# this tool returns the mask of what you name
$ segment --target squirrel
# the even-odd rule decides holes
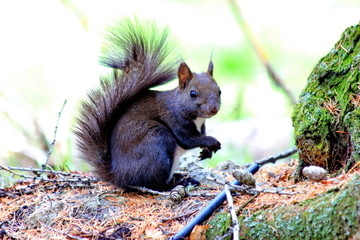
[[[74,132],[82,158],[91,163],[100,178],[120,188],[143,187],[161,191],[170,190],[174,185],[174,172],[178,166],[179,157],[186,150],[198,147],[202,148],[199,158],[203,159],[211,157],[213,153],[221,148],[221,144],[216,138],[205,135],[205,119],[214,116],[219,111],[221,90],[213,77],[213,63],[211,59],[207,71],[202,73],[193,73],[186,63],[182,62],[176,72],[176,62],[170,62],[171,50],[169,46],[167,29],[159,31],[152,25],[152,31],[147,32],[145,28],[137,21],[126,19],[109,29],[107,37],[108,52],[101,59],[101,63],[113,69],[114,74],[100,77],[100,86],[88,92],[87,97],[81,102],[76,127]],[[162,85],[176,78],[177,73],[179,84],[174,90],[162,91],[152,90],[151,88]]]

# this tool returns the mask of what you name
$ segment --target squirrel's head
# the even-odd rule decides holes
[[[220,99],[221,91],[219,87],[215,81],[213,77],[213,65],[212,61],[210,61],[207,72],[197,74],[192,72],[185,62],[181,63],[178,70],[179,85],[178,88],[178,103],[181,104],[181,110],[183,110],[187,116],[192,116],[194,119],[198,117],[204,118],[208,118],[213,116],[219,111],[220,105]]]

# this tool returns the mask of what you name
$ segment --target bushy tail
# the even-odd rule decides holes
[[[90,162],[95,168],[99,176],[108,181],[112,181],[111,169],[110,140],[112,132],[121,114],[125,111],[127,106],[143,92],[150,88],[163,84],[175,78],[176,71],[175,66],[176,61],[172,61],[167,38],[168,30],[157,31],[153,24],[148,24],[148,26],[141,25],[136,19],[133,21],[126,19],[108,29],[104,54],[101,58],[101,63],[114,69],[114,74],[111,76],[101,77],[99,88],[89,91],[85,100],[81,103],[77,126],[75,130],[78,146],[83,158]],[[123,71],[115,70],[119,69]]]

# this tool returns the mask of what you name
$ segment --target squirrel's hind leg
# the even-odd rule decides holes
[[[150,121],[143,123],[143,129],[137,129],[136,136],[134,136],[127,141],[127,151],[122,148],[121,144],[124,140],[123,138],[117,146],[113,145],[114,149],[112,159],[112,170],[114,178],[113,184],[124,188],[134,186],[141,187],[145,187],[150,189],[163,191],[170,190],[173,186],[173,181],[169,181],[170,175],[172,175],[172,171],[174,162],[174,155],[177,144],[175,139],[165,126]],[[133,145],[130,149],[129,145]]]

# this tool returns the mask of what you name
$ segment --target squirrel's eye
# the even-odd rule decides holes
[[[190,93],[191,98],[196,98],[198,94],[197,93],[195,90],[191,90]]]
[[[221,96],[221,90],[219,90],[219,96]]]

